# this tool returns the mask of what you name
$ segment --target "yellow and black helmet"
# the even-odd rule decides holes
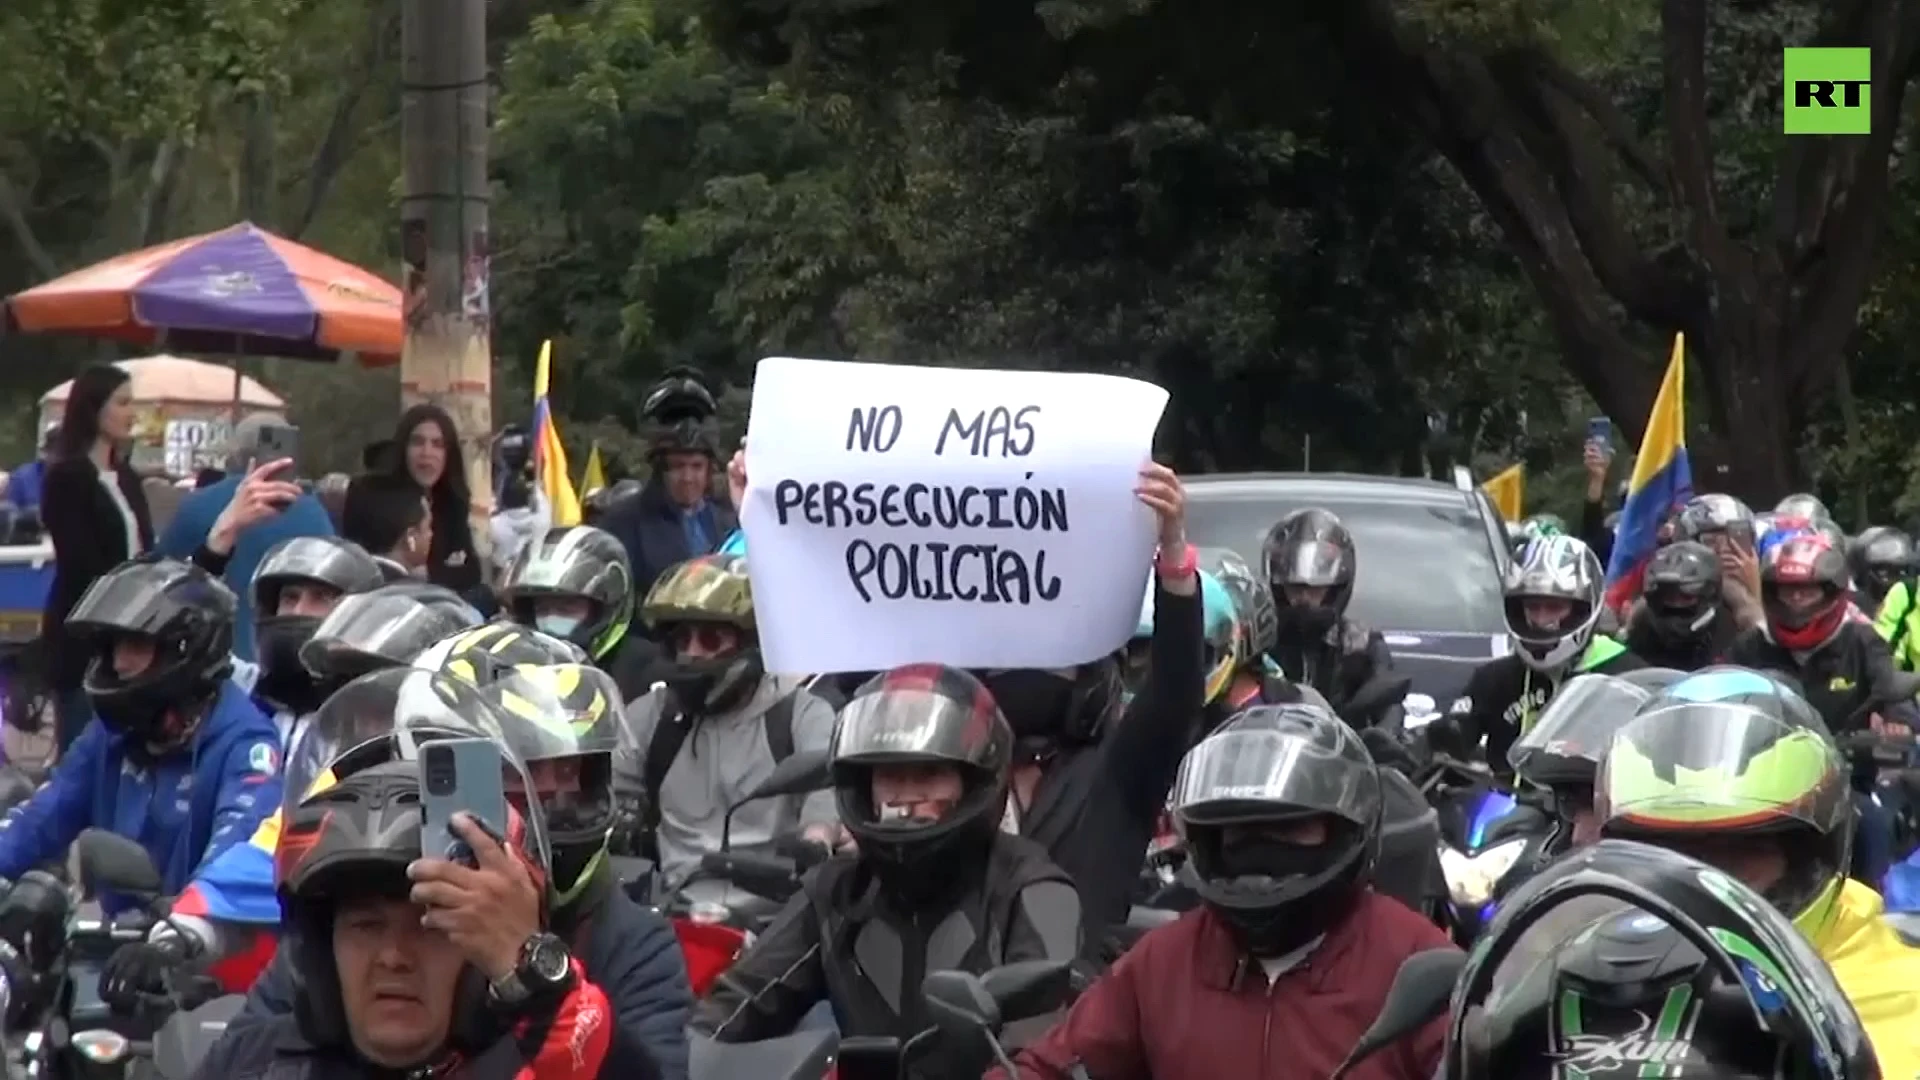
[[[670,567],[653,585],[642,606],[642,614],[648,625],[655,628],[685,623],[724,624],[750,633],[756,629],[747,563],[744,556],[719,554],[693,559]]]
[[[486,686],[520,669],[558,664],[584,663],[588,659],[582,649],[571,643],[515,623],[497,622],[459,631],[426,648],[413,663],[412,667],[438,672],[476,686]]]

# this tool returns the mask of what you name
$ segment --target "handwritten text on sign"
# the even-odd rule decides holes
[[[775,358],[758,365],[749,431],[749,490],[744,514],[761,639],[770,668],[785,672],[877,670],[917,660],[973,667],[1053,667],[1085,662],[1121,646],[1135,627],[1139,589],[1153,552],[1153,516],[1132,494],[1167,395],[1156,386],[1111,376],[928,368]]]

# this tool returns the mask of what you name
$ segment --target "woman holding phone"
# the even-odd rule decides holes
[[[89,721],[91,709],[80,685],[91,654],[83,643],[68,638],[64,625],[71,610],[97,578],[153,546],[153,529],[143,489],[126,456],[134,420],[130,374],[117,366],[103,364],[89,367],[74,378],[45,479],[41,515],[55,554],[55,572],[43,615],[42,629],[49,684],[54,691],[58,746],[63,752]]]

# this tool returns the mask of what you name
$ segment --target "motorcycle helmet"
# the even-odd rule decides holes
[[[1774,509],[1774,514],[1788,518],[1796,518],[1808,521],[1830,521],[1832,516],[1827,507],[1818,497],[1808,493],[1796,493],[1783,498]]]
[[[334,598],[327,608],[329,612],[341,597],[370,592],[385,583],[380,567],[366,551],[352,542],[333,536],[311,536],[286,539],[269,550],[260,563],[251,581],[259,674],[253,690],[259,697],[297,716],[312,712],[324,699],[324,688],[302,661],[300,651],[313,637],[325,617],[310,606],[297,613],[278,614],[282,599],[288,589],[317,590]]]
[[[1005,814],[1014,734],[985,686],[966,671],[941,665],[917,664],[888,671],[865,684],[842,709],[830,748],[830,764],[841,822],[855,840],[860,858],[893,893],[914,900],[948,896],[970,875],[985,873],[987,852],[999,832]],[[957,795],[935,816],[915,815],[913,806],[875,804],[875,770],[891,766],[952,768],[960,779]]]
[[[1877,606],[1896,583],[1908,581],[1916,570],[1916,553],[1913,539],[1903,531],[1889,526],[1873,526],[1863,532],[1849,548],[1849,562],[1853,586],[1866,597],[1869,606]]]
[[[681,707],[696,713],[723,713],[749,699],[765,674],[758,638],[746,558],[741,556],[713,555],[689,560],[667,569],[651,588],[642,606],[643,617],[673,652],[673,670],[667,681]],[[731,644],[719,649],[707,644],[698,655],[688,655],[691,645],[718,641],[714,632],[731,632]]]
[[[503,478],[522,476],[531,470],[533,458],[533,439],[525,426],[518,424],[509,424],[499,429],[492,443],[492,462],[496,476]]]
[[[416,761],[395,758],[363,766],[288,809],[275,854],[275,880],[286,924],[293,932],[281,947],[293,949],[294,1013],[301,1035],[317,1047],[351,1046],[334,947],[334,917],[341,901],[374,897],[405,900],[412,889],[406,868],[422,856],[422,790]],[[486,976],[467,964],[457,978],[452,1028],[446,1043],[433,1054],[471,1058],[497,1039],[498,1022],[491,1017]],[[546,870],[544,841],[537,812],[509,804],[504,841],[544,892]]]
[[[1168,807],[1189,853],[1188,874],[1198,895],[1249,952],[1260,957],[1282,957],[1336,926],[1353,908],[1358,892],[1365,888],[1379,851],[1383,797],[1377,766],[1357,733],[1329,710],[1307,704],[1260,705],[1240,712],[1190,750],[1180,764]],[[1301,830],[1323,829],[1316,841]]]
[[[1538,672],[1557,673],[1576,663],[1591,641],[1604,606],[1604,572],[1591,550],[1578,539],[1562,535],[1533,540],[1518,556],[1508,572],[1503,591],[1508,634],[1521,661]],[[1536,613],[1544,603],[1564,602],[1567,611],[1549,626],[1542,624]]]
[[[1722,573],[1718,557],[1711,548],[1695,540],[1681,540],[1657,550],[1648,561],[1642,580],[1645,626],[1656,642],[1665,647],[1682,646],[1701,640],[1719,615],[1722,591]]]
[[[615,680],[601,670],[581,663],[517,668],[483,689],[482,696],[497,707],[505,745],[528,766],[543,821],[552,845],[552,900],[557,905],[567,905],[581,895],[606,854],[615,816],[612,765],[625,705]]]
[[[718,410],[717,402],[698,371],[690,367],[676,367],[669,370],[649,390],[642,406],[643,415],[657,424],[667,425],[686,420],[704,421],[716,415]]]
[[[1855,822],[1847,766],[1818,715],[1806,701],[1766,674],[1735,668],[1711,668],[1672,685],[1643,704],[1635,718],[1617,733],[1601,765],[1595,803],[1605,835],[1659,844],[1711,861],[1730,845],[1776,844],[1783,858],[1779,877],[1758,890],[1809,936],[1817,938],[1834,918],[1848,867]]]
[[[1351,600],[1358,555],[1351,534],[1335,514],[1322,509],[1310,508],[1290,512],[1269,530],[1263,546],[1266,576],[1278,615],[1279,635],[1284,639],[1297,642],[1321,638],[1335,628]],[[1297,604],[1289,599],[1289,589],[1318,589],[1323,591],[1319,603]]]
[[[1613,735],[1630,720],[1653,692],[1623,678],[1596,673],[1574,676],[1555,694],[1534,723],[1510,747],[1507,758],[1516,778],[1551,793],[1561,829],[1546,847],[1555,855],[1576,843],[1592,839],[1595,786],[1601,760],[1611,744]]]
[[[412,578],[385,584],[367,592],[348,595],[318,625],[299,653],[302,662],[314,677],[322,698],[356,677],[383,669],[411,664],[426,647],[461,629],[480,625],[480,615],[453,591]]]
[[[1864,1026],[1826,964],[1781,916],[1733,878],[1674,852],[1620,840],[1605,840],[1552,862],[1511,895],[1456,979],[1441,1080],[1603,1078],[1661,1076],[1772,1080],[1880,1076]]]
[[[501,588],[501,602],[516,622],[572,642],[597,661],[611,655],[625,637],[633,612],[633,577],[625,547],[611,534],[590,526],[557,527],[525,546],[508,570]],[[583,614],[540,609],[570,602],[585,609]]]
[[[110,731],[126,737],[130,743],[159,754],[186,744],[232,671],[232,645],[238,600],[221,581],[196,565],[167,558],[141,558],[123,563],[94,581],[68,615],[65,632],[88,646],[93,655],[83,677],[83,689],[96,715]],[[116,666],[116,644],[129,639],[152,643],[151,661],[141,671],[122,675]]]
[[[1549,536],[1569,535],[1565,520],[1555,513],[1543,512],[1528,516],[1520,524],[1520,534],[1524,540],[1531,540]]]
[[[1675,519],[1674,536],[1675,541],[1693,541],[1715,549],[1718,537],[1741,548],[1751,549],[1755,539],[1754,514],[1748,506],[1735,497],[1726,494],[1710,493],[1692,498],[1681,507]]]
[[[1203,605],[1202,664],[1204,683],[1204,702],[1213,703],[1228,689],[1244,655],[1241,623],[1231,593],[1203,568],[1199,573]],[[1126,651],[1126,679],[1128,692],[1137,692],[1150,663],[1153,633],[1154,601],[1158,586],[1157,578],[1149,576],[1140,621]]]
[[[1804,535],[1788,538],[1768,552],[1761,563],[1761,599],[1765,620],[1764,628],[1769,638],[1786,649],[1805,652],[1820,648],[1843,630],[1848,611],[1849,577],[1845,557],[1822,536]],[[1790,599],[1802,600],[1817,593],[1813,601],[1789,603]]]
[[[1232,602],[1235,619],[1240,626],[1240,662],[1242,666],[1258,667],[1262,658],[1275,646],[1278,636],[1278,613],[1271,590],[1263,585],[1245,560],[1232,550],[1224,548],[1203,548],[1198,551],[1199,569],[1224,587]]]
[[[513,622],[495,622],[461,630],[426,647],[411,664],[414,668],[439,672],[475,686],[486,686],[519,670],[547,665],[583,663],[589,661],[584,650],[570,642]]]

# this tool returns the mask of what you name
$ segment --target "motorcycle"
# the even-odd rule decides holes
[[[780,838],[768,844],[734,848],[731,842],[731,821],[736,811],[752,801],[819,791],[830,784],[827,755],[820,751],[797,751],[778,764],[766,779],[725,811],[720,851],[703,856],[699,869],[661,906],[679,938],[694,995],[701,996],[750,943],[753,936],[799,891],[802,875],[830,854],[817,844],[795,838]],[[642,903],[652,903],[654,869],[648,861],[616,856],[615,867],[626,890]],[[707,881],[724,884],[720,900],[696,898],[688,888]]]
[[[108,958],[124,944],[146,941],[155,924],[169,921],[168,902],[161,894],[162,883],[145,850],[131,839],[97,829],[84,830],[75,845],[82,882],[91,896],[105,889],[143,900],[145,909],[129,909],[108,920],[80,913],[68,921],[59,954],[34,978],[39,1006],[37,1028],[26,1040],[23,1071],[27,1077],[110,1078],[154,1075],[157,1035],[165,1023],[222,996],[218,983],[202,974],[180,971],[164,993],[145,995],[132,1011],[115,1010],[100,994],[101,973]],[[189,1043],[185,1031],[168,1039],[170,1048],[176,1038]],[[170,1050],[168,1067],[177,1067]]]
[[[1500,895],[1541,860],[1557,826],[1552,815],[1497,783],[1485,765],[1467,763],[1436,753],[1416,775],[1415,783],[1438,813],[1441,827],[1440,862],[1452,907],[1448,925],[1458,945],[1469,946],[1494,913]]]
[[[951,1054],[983,1043],[995,1061],[1010,1069],[1011,1060],[998,1036],[1004,1024],[1042,1017],[1064,1005],[1072,990],[1071,966],[1061,960],[1011,962],[980,975],[952,970],[930,972],[922,984],[922,995],[935,1026],[905,1041],[881,1036],[837,1039],[831,1031],[805,1031],[778,1038],[746,1043],[724,1043],[697,1036],[690,1038],[690,1080],[818,1080],[904,1080],[912,1063],[929,1053]]]

